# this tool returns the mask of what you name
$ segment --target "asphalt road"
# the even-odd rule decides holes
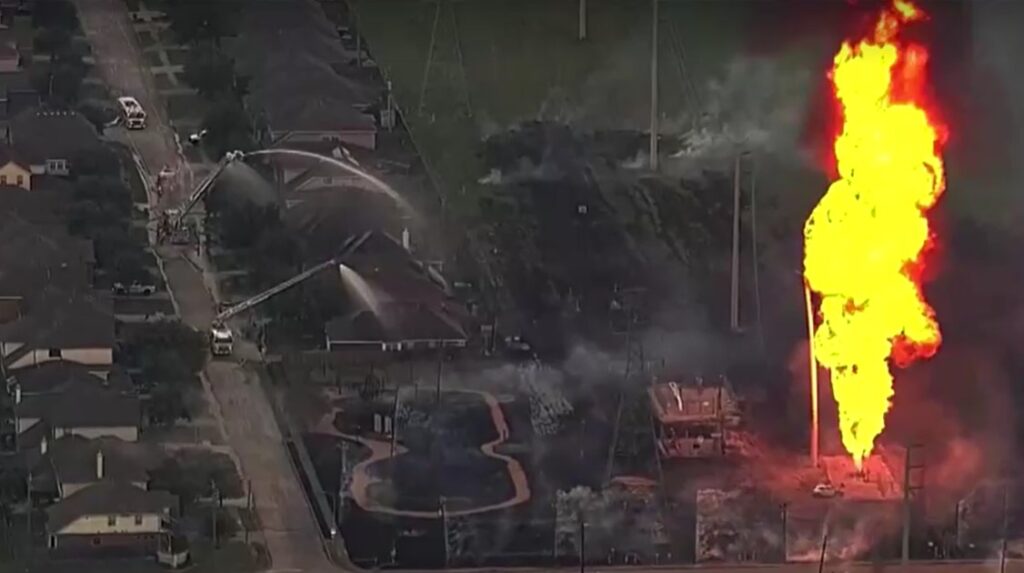
[[[258,381],[258,370],[228,359],[210,362],[205,371],[206,385],[215,416],[239,462],[244,477],[251,482],[256,509],[264,529],[263,534],[273,561],[272,570],[316,573],[337,570],[324,553],[316,523],[289,458],[266,395]],[[165,115],[135,42],[123,0],[75,0],[83,28],[92,46],[100,73],[117,93],[136,97],[148,113],[148,126],[145,130],[125,131],[119,129],[115,135],[128,141],[139,156],[149,182],[155,181],[155,172],[167,165],[184,165]],[[205,333],[214,315],[215,305],[199,271],[183,257],[179,247],[163,246],[157,249],[175,307],[184,322]],[[188,191],[178,188],[175,193],[164,196],[163,201],[176,201]],[[152,208],[159,200],[150,189],[149,202]]]

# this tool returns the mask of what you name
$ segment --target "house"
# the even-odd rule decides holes
[[[282,147],[315,143],[340,143],[370,149],[376,148],[377,125],[373,116],[365,112],[380,100],[382,91],[380,87],[339,74],[332,65],[343,62],[347,58],[334,28],[328,21],[319,6],[307,1],[255,3],[239,17],[239,36],[232,50],[243,73],[252,78],[251,104],[264,124],[262,138],[265,145]]]
[[[341,350],[377,350],[385,352],[432,351],[444,348],[456,349],[466,347],[469,338],[458,321],[449,314],[446,309],[415,303],[389,303],[380,304],[376,309],[363,309],[330,321],[325,325],[326,347],[328,351]]]
[[[113,481],[130,484],[140,489],[146,489],[149,478],[148,470],[155,466],[155,459],[138,444],[127,443],[115,438],[89,439],[77,436],[67,436],[54,440],[44,439],[41,450],[42,456],[32,467],[31,473],[34,497],[38,499],[45,497],[51,500],[65,499],[90,486],[105,481]]]
[[[155,554],[170,532],[172,513],[178,502],[174,495],[161,491],[148,491],[130,483],[113,480],[103,480],[78,490],[46,509],[48,546],[52,554],[63,556],[118,556]]]
[[[92,241],[69,235],[60,221],[47,212],[45,204],[40,203],[49,192],[40,194],[39,201],[32,197],[38,191],[0,188],[0,216],[4,217],[0,229],[0,299],[20,299],[18,316],[27,311],[27,298],[40,296],[57,288],[67,291],[90,290],[96,260]],[[0,326],[8,320],[0,318]]]
[[[19,299],[17,303],[17,317],[0,325],[0,352],[8,369],[14,369],[62,359],[86,365],[93,372],[108,372],[113,362],[114,332],[113,304],[109,293],[83,291],[71,292],[51,288],[35,297]]]
[[[127,442],[137,442],[141,423],[141,405],[128,378],[114,371],[106,379],[89,372],[87,366],[60,360],[11,371],[9,385],[14,389],[15,401],[16,431],[20,434],[28,431],[37,424],[46,424],[52,437],[58,439],[67,436],[80,436],[86,438],[114,437]]]
[[[9,142],[24,161],[28,162],[33,175],[50,175],[67,176],[71,174],[75,159],[84,153],[99,150],[102,144],[92,124],[80,114],[74,111],[49,109],[44,107],[40,107],[22,111],[10,121]]]
[[[0,144],[0,187],[7,186],[14,186],[26,190],[31,190],[31,170],[29,164],[24,160],[16,156],[14,150],[11,146]]]

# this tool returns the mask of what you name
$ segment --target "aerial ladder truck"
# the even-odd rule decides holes
[[[228,151],[217,165],[197,186],[189,196],[180,206],[168,209],[162,214],[158,231],[158,238],[162,241],[166,239],[175,244],[187,243],[189,240],[188,229],[183,226],[186,217],[191,211],[211,190],[215,181],[227,167],[237,161],[241,161],[245,156],[244,151]]]
[[[218,314],[212,323],[210,331],[210,351],[215,356],[227,356],[233,352],[233,333],[227,325],[227,320],[240,313],[252,308],[281,293],[301,283],[326,269],[342,264],[347,257],[359,249],[371,236],[372,232],[366,232],[360,235],[349,237],[335,256],[328,260],[314,266],[244,301],[229,307]]]

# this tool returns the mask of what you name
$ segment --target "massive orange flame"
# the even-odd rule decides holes
[[[859,467],[883,429],[894,388],[889,359],[899,368],[936,353],[942,339],[933,310],[924,299],[921,288],[922,255],[932,240],[927,215],[945,189],[941,154],[946,132],[925,108],[924,93],[928,52],[923,45],[899,42],[898,35],[904,25],[925,18],[925,14],[909,0],[894,0],[880,15],[870,35],[856,43],[845,42],[835,57],[830,77],[843,122],[833,145],[838,176],[805,223],[804,275],[811,289],[820,296],[819,323],[813,339],[818,360],[831,371],[831,385],[838,404],[842,442]]]

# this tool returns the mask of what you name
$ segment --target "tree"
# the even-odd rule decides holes
[[[90,178],[94,179],[98,178],[111,183],[111,187],[117,187],[117,193],[122,196],[130,198],[130,191],[120,181],[121,164],[118,155],[108,147],[100,147],[95,149],[88,149],[78,154],[74,159],[75,177],[86,185],[90,185]]]
[[[256,145],[255,136],[250,118],[239,101],[233,98],[223,97],[212,105],[202,122],[202,128],[208,131],[203,139],[204,145],[211,156],[216,157],[221,157],[229,151],[236,150],[248,151],[254,149]]]
[[[236,99],[242,99],[248,92],[248,78],[238,76],[235,71],[235,63],[233,59],[213,45],[207,44],[190,52],[190,55],[184,66],[184,78],[187,83],[196,89],[203,96],[210,100],[232,96]]]
[[[80,27],[77,13],[73,4],[68,0],[36,0],[33,6],[32,23],[34,28],[55,28],[73,32]]]
[[[232,32],[232,23],[236,15],[232,12],[237,8],[224,0],[207,0],[200,2],[192,0],[164,0],[162,8],[170,21],[170,28],[181,42],[192,45],[209,42],[219,45],[221,39]]]
[[[197,373],[206,362],[207,340],[203,334],[178,321],[161,321],[143,325],[133,331],[132,336],[124,342],[121,349],[133,365],[160,362],[162,359],[153,356],[168,350],[174,352],[174,359],[190,373]]]
[[[92,100],[82,102],[78,107],[78,111],[94,126],[98,133],[102,135],[107,127],[118,117],[119,113],[113,106]],[[77,167],[76,172],[80,171],[80,167]]]

